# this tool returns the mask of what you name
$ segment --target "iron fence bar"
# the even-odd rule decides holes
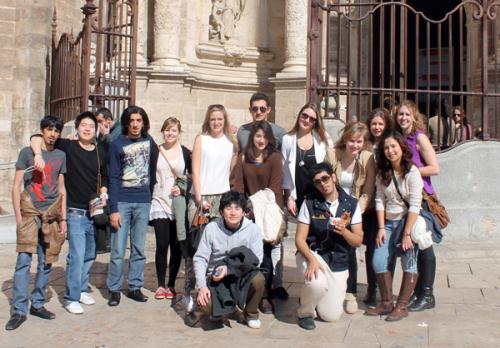
[[[331,60],[330,52],[328,44],[330,42],[331,32],[331,13],[330,11],[326,11],[326,39],[325,58],[326,62],[325,63],[326,68],[324,82],[327,86],[328,85],[330,84],[330,58]],[[329,95],[327,93],[326,98],[324,95],[323,97],[325,108],[325,116],[329,116],[330,103],[329,99]]]
[[[488,54],[487,41],[486,39],[488,34],[487,21],[487,16],[483,16],[481,19],[481,26],[482,36],[481,40],[482,46],[482,62],[481,67],[482,71],[482,92],[485,93],[488,91],[488,72],[487,74]],[[483,93],[482,102],[482,123],[483,139],[490,139],[488,124],[488,105],[489,101],[487,96]],[[486,5],[489,1],[485,0]]]
[[[500,92],[496,93],[488,92],[484,93],[480,91],[476,92],[472,91],[463,91],[465,92],[457,91],[451,91],[445,90],[441,91],[429,89],[395,88],[385,88],[363,87],[348,87],[339,88],[328,86],[320,86],[316,88],[321,91],[327,90],[332,91],[336,90],[343,91],[351,90],[352,91],[376,91],[389,93],[394,91],[400,93],[416,93],[417,91],[423,93],[438,94],[439,92],[444,93],[450,93],[454,95],[458,95],[462,94],[470,96],[484,96],[492,98],[493,97],[500,97]]]
[[[341,18],[342,18],[340,14],[338,14],[337,19],[337,58],[336,56],[337,64],[337,69],[336,84],[339,88],[340,86],[340,77],[341,57],[341,31],[342,33],[341,26]],[[340,103],[341,103],[340,99],[336,99],[336,116],[337,114],[340,118]]]

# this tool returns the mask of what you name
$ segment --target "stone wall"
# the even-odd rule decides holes
[[[59,28],[68,31],[74,28],[75,33],[79,31],[81,20],[81,12],[79,8],[84,2],[77,0],[68,1],[60,0],[0,0],[0,40],[1,44],[0,53],[0,149],[0,180],[3,184],[0,188],[0,202],[4,202],[9,200],[14,170],[14,165],[19,149],[27,144],[30,134],[37,130],[39,121],[43,115],[48,112],[48,77],[52,16],[54,6],[60,10]],[[1,204],[4,209],[11,209],[10,202]]]
[[[440,166],[440,175],[431,179],[439,197],[449,212],[451,222],[444,232],[445,238],[457,241],[462,239],[495,240],[500,239],[500,189],[498,177],[500,158],[500,141],[469,141],[445,152],[438,154],[438,159]]]

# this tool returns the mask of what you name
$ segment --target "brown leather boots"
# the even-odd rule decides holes
[[[381,296],[381,303],[377,307],[373,308],[368,308],[365,313],[365,315],[374,316],[386,315],[391,313],[394,308],[393,302],[392,283],[392,276],[390,272],[386,272],[382,273],[377,273],[376,276]]]
[[[418,276],[418,274],[404,272],[400,291],[397,303],[393,311],[386,317],[386,321],[397,321],[402,319],[408,316],[408,301],[414,290]]]
[[[417,274],[404,272],[400,291],[396,306],[394,306],[392,298],[392,277],[390,272],[376,274],[377,280],[381,295],[381,303],[375,308],[370,308],[366,310],[365,314],[371,316],[387,315],[386,321],[397,321],[408,316],[408,312],[407,308],[409,299],[414,290],[418,276]]]

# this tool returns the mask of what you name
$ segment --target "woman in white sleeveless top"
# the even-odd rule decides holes
[[[223,105],[210,105],[207,110],[205,118],[202,127],[202,133],[195,138],[192,157],[192,170],[194,203],[196,207],[201,207],[208,213],[211,218],[220,216],[219,211],[219,201],[222,194],[230,190],[230,186],[229,181],[230,173],[236,162],[238,149],[234,138],[230,132],[230,127],[227,113]]]
[[[202,133],[195,138],[192,155],[192,178],[193,182],[192,197],[189,203],[188,213],[189,221],[193,220],[196,210],[200,208],[212,219],[220,216],[219,210],[220,196],[231,189],[229,181],[230,173],[236,162],[238,149],[236,141],[231,133],[227,113],[223,105],[215,104],[208,107],[202,127]],[[194,274],[191,260],[186,260],[186,279],[183,303],[188,312],[192,311],[194,303],[190,294],[194,286]]]

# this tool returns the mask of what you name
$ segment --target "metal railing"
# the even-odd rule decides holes
[[[52,29],[52,54],[51,67],[50,110],[51,114],[59,116],[66,122],[73,119],[78,113],[89,110],[94,110],[103,106],[108,107],[114,115],[119,115],[124,108],[135,102],[136,64],[137,48],[137,27],[138,5],[137,0],[98,0],[98,5],[94,4],[94,0],[87,0],[82,9],[84,17],[82,29],[74,39],[73,34],[63,33],[58,41],[57,34],[57,21],[56,10],[54,10]]]
[[[365,119],[371,110],[377,107],[391,108],[403,99],[410,99],[416,102],[420,111],[428,120],[436,116],[437,133],[432,138],[436,149],[444,149],[455,143],[454,136],[453,106],[462,106],[477,138],[483,139],[500,138],[500,125],[497,115],[500,111],[500,47],[498,43],[500,32],[500,1],[483,0],[446,1],[451,7],[427,5],[422,1],[309,0],[308,43],[308,76],[307,87],[309,100],[321,104],[326,117],[344,120]]]

